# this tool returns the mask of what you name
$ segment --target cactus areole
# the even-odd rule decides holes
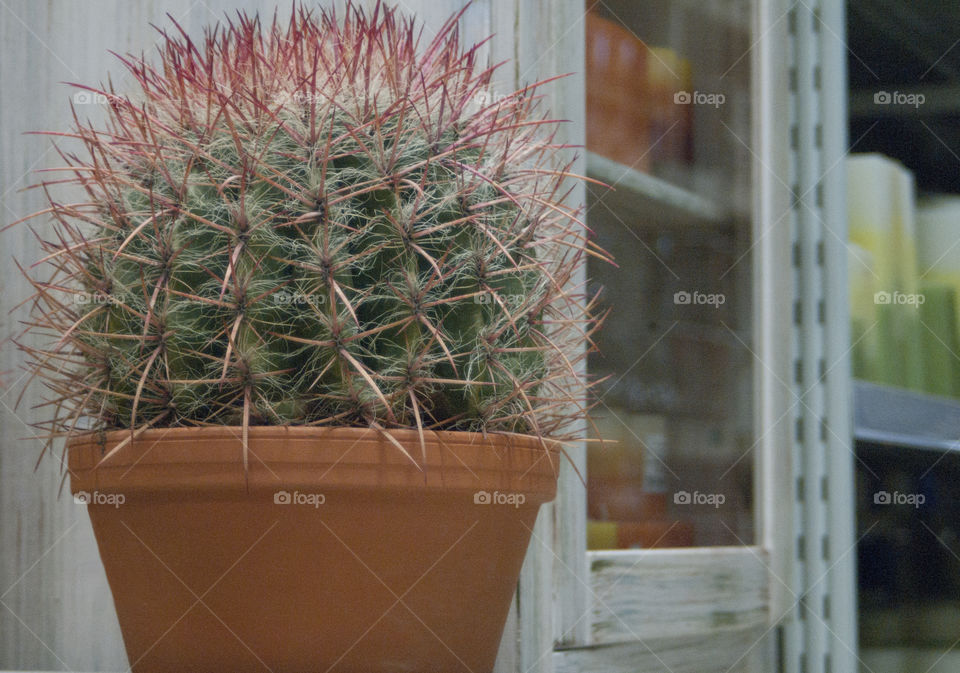
[[[575,436],[589,386],[581,367],[597,324],[577,275],[587,254],[609,259],[592,244],[566,197],[575,180],[553,139],[558,123],[536,110],[540,82],[505,95],[493,87],[494,68],[478,65],[480,46],[462,49],[454,15],[427,41],[416,23],[379,3],[368,12],[348,3],[342,15],[294,6],[288,23],[239,14],[195,41],[180,30],[162,31],[158,59],[121,57],[134,91],[86,88],[85,100],[104,100],[105,122],[85,121],[75,106],[73,132],[61,133],[63,166],[41,184],[50,206],[28,218],[53,218],[53,228],[36,231],[45,256],[26,270],[35,290],[27,331],[19,341],[33,373],[49,390],[42,427],[50,441],[67,436],[71,489],[90,515],[134,672],[186,670],[234,673],[275,670],[373,672],[491,669],[539,505],[555,497],[560,439]],[[216,582],[198,609],[193,592]],[[81,200],[61,199],[66,183]]]

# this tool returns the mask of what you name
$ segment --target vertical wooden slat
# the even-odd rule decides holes
[[[105,578],[85,512],[68,497],[56,498],[61,476],[57,462],[48,456],[34,472],[40,442],[18,438],[32,436],[26,424],[38,417],[31,407],[38,401],[36,385],[16,412],[12,408],[19,387],[0,392],[0,564],[0,668],[70,669],[123,668],[126,662]],[[161,18],[143,11],[142,6],[110,0],[93,3],[40,3],[17,0],[0,6],[0,34],[5,51],[0,62],[0,221],[9,222],[41,207],[41,193],[18,191],[35,179],[29,171],[59,163],[47,137],[23,135],[34,129],[66,129],[69,124],[68,101],[73,92],[59,81],[104,81],[108,65],[117,72],[107,47],[121,52],[149,47],[155,38],[147,20]],[[38,246],[26,227],[5,232],[1,241],[4,255],[0,309],[0,339],[15,331],[24,311],[9,312],[30,290],[10,262],[11,256],[28,262],[37,257]],[[7,346],[0,353],[0,371],[19,369],[20,356]],[[188,3],[171,2],[168,7],[174,14]],[[95,116],[96,110],[80,105],[79,114]]]
[[[846,215],[842,156],[847,152],[844,69],[846,46],[842,40],[844,25],[842,6],[833,3],[815,2],[790,9],[795,90],[792,102],[796,126],[795,171],[796,274],[798,315],[796,321],[798,369],[803,379],[794,383],[804,407],[798,411],[796,468],[799,479],[796,491],[796,592],[801,598],[795,616],[785,624],[785,660],[788,671],[827,673],[856,668],[855,559],[852,488],[853,480],[850,406],[849,319],[846,272]]]
[[[554,507],[555,549],[557,556],[554,565],[554,639],[559,646],[589,646],[590,630],[586,613],[592,608],[586,553],[586,489],[582,480],[586,478],[586,445],[568,447],[568,459],[561,468],[558,498]],[[586,146],[585,44],[585,15],[582,3],[568,2],[556,7],[547,2],[546,15],[551,21],[550,52],[554,57],[547,68],[541,71],[543,76],[570,73],[555,84],[553,113],[558,117],[570,121],[562,127],[561,141],[576,146]],[[576,204],[584,203],[586,196],[585,185],[581,182],[574,186],[569,202]],[[585,152],[581,151],[573,169],[575,173],[586,174]],[[585,262],[572,282],[576,284],[586,283],[586,266]],[[585,360],[580,370],[585,373]],[[585,435],[585,427],[579,430]]]
[[[490,8],[490,22],[489,65],[502,64],[493,75],[491,86],[493,96],[503,95],[514,90],[515,74],[514,65],[517,9],[514,2],[495,2]],[[520,605],[521,593],[519,589],[511,608],[493,673],[516,673],[524,670],[520,662],[520,651],[524,630],[520,617]],[[532,625],[532,617],[526,610],[524,623]],[[534,571],[526,571],[529,576]]]
[[[823,273],[826,290],[825,305],[825,359],[831,368],[824,381],[828,427],[826,470],[829,475],[826,495],[831,513],[827,532],[833,550],[831,571],[827,581],[830,601],[831,653],[833,671],[853,670],[859,665],[856,565],[855,480],[853,435],[852,376],[849,346],[851,342],[847,267],[848,249],[845,165],[841,158],[849,152],[847,97],[846,43],[841,39],[846,23],[845,3],[823,2],[820,31],[822,36],[821,53],[823,84],[823,125],[824,217],[833,234],[826,237],[824,247]]]
[[[780,54],[787,39],[787,25],[783,18],[785,2],[756,2],[753,31],[758,37],[751,54],[752,84],[753,143],[758,158],[754,166],[753,287],[755,313],[754,338],[758,358],[763,364],[755,367],[755,435],[758,439],[755,479],[758,542],[769,553],[771,578],[771,618],[777,620],[794,600],[788,578],[792,564],[793,536],[792,507],[783,505],[793,494],[792,446],[794,437],[792,376],[793,348],[792,302],[794,294],[794,278],[783,270],[791,268],[791,194],[785,185],[790,184],[790,118],[782,113],[788,90],[789,67]]]
[[[532,548],[521,584],[520,622],[521,628],[521,670],[548,673],[553,670],[553,657],[549,655],[555,642],[564,645],[586,645],[589,638],[589,600],[586,555],[585,489],[577,473],[585,474],[586,453],[582,445],[567,448],[570,460],[561,466],[559,492],[556,502],[541,515],[536,535],[545,543]],[[559,74],[570,74],[544,89],[546,105],[554,118],[571,120],[560,127],[558,142],[581,146],[585,145],[585,86],[584,82],[585,48],[584,10],[580,3],[516,0],[514,46],[514,85],[519,86]],[[537,633],[528,633],[524,610],[525,581],[533,581],[541,587],[527,599],[536,601],[533,611],[541,620]],[[585,203],[584,184],[575,184],[568,200],[573,206]],[[582,150],[573,172],[585,174],[585,160]],[[585,269],[581,269],[573,283],[583,283]]]

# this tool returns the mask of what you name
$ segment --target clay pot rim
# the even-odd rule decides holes
[[[528,435],[424,430],[426,461],[422,455],[418,429],[387,429],[387,433],[406,449],[416,464],[379,431],[371,428],[320,426],[251,426],[248,430],[248,466],[244,469],[243,430],[239,425],[148,429],[142,432],[102,463],[101,459],[114,447],[131,437],[130,430],[85,433],[68,438],[67,447],[72,492],[91,491],[113,492],[250,493],[292,488],[353,489],[423,492],[499,490],[524,492],[531,503],[548,501],[555,496],[561,453],[559,442]]]
[[[248,430],[249,437],[279,434],[286,436],[314,436],[325,433],[344,435],[348,434],[382,436],[381,431],[368,427],[331,425],[289,425],[249,425]],[[446,438],[453,442],[457,438],[465,439],[470,443],[489,443],[491,438],[506,438],[521,445],[529,446],[541,446],[541,442],[549,446],[559,444],[558,440],[526,434],[495,431],[485,433],[472,431],[423,429],[422,433],[427,438],[433,437]],[[244,429],[238,425],[206,425],[153,428],[137,432],[138,441],[173,434],[200,434],[204,436],[240,438]],[[92,430],[80,432],[67,438],[68,445],[85,444],[102,436],[120,441],[132,434],[129,429],[120,428],[106,431]],[[417,428],[386,428],[384,431],[402,441],[412,438],[419,440],[420,432]]]

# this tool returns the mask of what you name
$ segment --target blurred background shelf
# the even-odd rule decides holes
[[[855,420],[854,436],[857,441],[879,444],[938,451],[960,451],[960,401],[863,381],[856,381],[854,385]]]
[[[589,177],[606,183],[611,189],[594,184],[588,185],[592,199],[590,209],[600,208],[615,213],[629,213],[630,219],[659,227],[688,226],[693,225],[698,226],[725,227],[731,224],[731,214],[719,204],[694,192],[675,185],[661,178],[645,173],[593,152],[587,152],[587,172]]]

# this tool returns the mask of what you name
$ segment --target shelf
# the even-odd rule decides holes
[[[611,189],[590,183],[589,188],[593,199],[592,208],[603,209],[604,205],[619,216],[624,217],[628,215],[631,220],[641,219],[646,224],[667,225],[691,225],[720,227],[729,224],[731,218],[727,210],[718,204],[695,193],[654,176],[640,172],[608,158],[591,152],[587,152],[587,172],[590,177],[606,183]]]
[[[960,451],[960,401],[857,380],[854,384],[855,425],[854,438],[859,441],[936,451]]]

